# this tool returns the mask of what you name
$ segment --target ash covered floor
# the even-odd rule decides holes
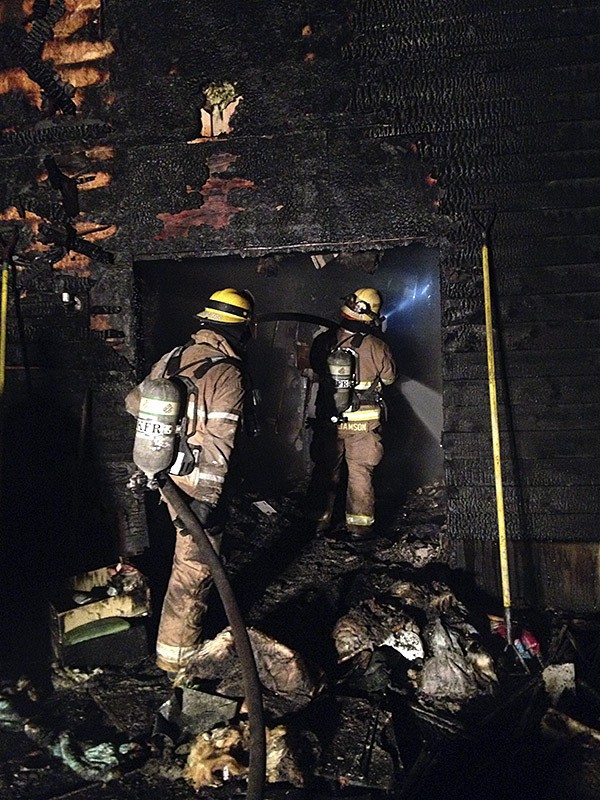
[[[316,536],[303,520],[298,493],[273,498],[244,493],[233,501],[225,565],[250,631],[264,693],[265,719],[269,733],[265,798],[361,798],[367,799],[502,798],[597,798],[600,794],[600,690],[596,673],[600,654],[597,620],[567,619],[549,611],[518,620],[519,648],[507,650],[494,602],[478,593],[466,574],[456,568],[444,530],[445,502],[444,489],[434,484],[409,495],[380,538],[368,545],[351,545],[338,533]],[[217,596],[213,598],[205,635],[207,639],[173,688],[149,655],[156,618],[148,619],[142,640],[138,628],[98,638],[95,662],[84,669],[54,665],[51,692],[44,692],[27,680],[3,680],[0,697],[0,798],[9,800],[130,800],[244,797],[247,730],[238,668]],[[108,647],[113,661],[132,662],[100,666]]]

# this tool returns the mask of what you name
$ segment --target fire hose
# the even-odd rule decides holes
[[[339,327],[338,324],[327,319],[316,315],[300,312],[270,312],[257,315],[255,319],[255,324],[280,321],[293,321],[307,323],[331,329]]]
[[[220,560],[196,516],[186,503],[172,479],[164,472],[157,477],[158,488],[165,501],[169,503],[185,528],[192,536],[199,549],[201,558],[208,566],[220,597],[233,635],[236,651],[240,661],[243,685],[248,711],[250,740],[249,745],[249,767],[246,800],[260,800],[263,794],[266,764],[266,744],[261,686],[254,656],[247,630],[231,587]]]

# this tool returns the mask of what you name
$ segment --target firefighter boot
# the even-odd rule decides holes
[[[371,541],[376,538],[376,533],[373,525],[365,526],[351,525],[347,525],[348,537],[353,542]]]

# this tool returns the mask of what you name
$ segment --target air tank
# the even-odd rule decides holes
[[[146,378],[140,385],[140,401],[133,450],[133,462],[152,480],[158,473],[168,470],[174,460],[176,452],[177,425],[179,417],[180,403],[180,393],[176,385],[168,379],[160,378]]]
[[[352,403],[352,395],[355,382],[355,358],[353,353],[350,349],[341,348],[333,351],[327,357],[328,368],[334,385],[334,392],[333,399],[336,410],[339,415],[348,410]]]

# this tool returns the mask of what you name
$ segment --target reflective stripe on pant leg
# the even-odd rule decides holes
[[[346,453],[346,461],[348,468],[348,485],[346,499],[346,518],[347,524],[367,527],[373,525],[375,517],[375,502],[373,484],[373,472],[375,467],[381,460],[383,452],[379,430],[375,429],[364,433],[345,433]]]
[[[360,515],[346,513],[346,524],[354,526],[371,526],[374,524],[375,518],[374,516]]]
[[[157,642],[156,649],[156,663],[158,667],[168,672],[176,672],[185,665],[191,656],[195,651],[197,647],[190,647],[186,648],[170,646],[161,642]]]
[[[158,667],[174,671],[184,664],[196,648],[201,632],[201,621],[206,608],[206,599],[212,584],[212,579],[207,565],[200,561],[198,549],[191,536],[185,536],[179,533],[176,537],[176,544],[171,575],[163,604],[156,646]]]

